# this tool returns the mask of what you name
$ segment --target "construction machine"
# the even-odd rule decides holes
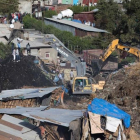
[[[120,42],[119,44],[119,39],[116,39],[112,41],[110,45],[109,45],[107,49],[104,53],[105,54],[102,54],[99,58],[99,59],[94,60],[94,58],[91,62],[92,70],[93,71],[93,75],[97,75],[100,71],[104,65],[105,65],[108,60],[109,57],[112,53],[114,51],[117,49],[122,51],[127,52],[134,55],[138,58],[139,61],[140,57],[140,50],[137,48],[124,45],[123,46]]]
[[[65,58],[66,58],[66,60],[71,62],[75,67],[77,72],[77,76],[73,79],[73,83],[72,92],[74,94],[91,94],[95,91],[92,84],[92,79],[85,76],[86,72],[86,62],[81,62],[79,58],[71,51],[67,48],[65,46],[61,41],[52,34],[50,34],[45,37],[45,42],[46,42],[53,48],[57,51]]]

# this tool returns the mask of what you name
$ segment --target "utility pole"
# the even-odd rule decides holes
[[[31,4],[31,19],[32,17],[32,0],[30,0]]]

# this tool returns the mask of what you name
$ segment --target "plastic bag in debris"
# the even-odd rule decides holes
[[[90,103],[92,104],[88,105],[88,111],[92,112],[93,113],[99,114],[103,116],[108,116],[120,119],[122,119],[124,123],[124,126],[127,128],[129,128],[130,124],[130,119],[131,119],[130,115],[125,112],[117,107],[117,106],[106,101],[106,100],[96,98]]]
[[[56,75],[53,81],[55,83],[59,81],[58,75],[57,77]]]

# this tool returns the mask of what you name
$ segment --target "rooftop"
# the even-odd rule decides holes
[[[38,134],[40,133],[40,129],[26,122],[25,122],[22,120],[12,117],[8,115],[3,115],[2,119],[0,121],[0,140],[24,140],[22,139],[31,140],[40,140],[40,138]]]
[[[57,88],[59,87],[51,87],[49,88],[38,88],[30,89],[32,88],[28,89],[21,89],[7,90],[3,90],[0,94],[0,100],[3,100],[5,98],[12,98],[13,100],[16,99],[22,99],[22,98],[26,99],[38,97],[43,97],[43,96],[48,94],[50,93]]]
[[[92,32],[99,32],[110,33],[105,30],[99,29],[91,26],[87,26],[87,25],[75,22],[67,20],[61,20],[50,18],[44,18],[44,19],[56,22],[63,24],[64,24],[77,28],[87,31]]]

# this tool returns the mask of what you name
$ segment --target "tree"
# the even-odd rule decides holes
[[[95,17],[96,19],[96,27],[98,27],[109,31],[113,34],[115,34],[117,29],[118,24],[119,25],[122,13],[117,3],[113,2],[113,0],[109,0],[107,3],[106,0],[99,0],[99,3],[98,1],[97,8],[100,10],[97,13]]]
[[[15,12],[18,10],[18,0],[0,0],[0,13],[4,13],[2,14]]]
[[[140,7],[140,1],[138,0],[134,0],[128,1],[130,0],[125,0],[123,4],[124,10],[125,8],[125,13],[122,17],[122,19],[118,29],[119,31],[118,36],[119,34],[120,38],[123,42],[128,42],[130,44],[135,46],[140,43],[140,36],[139,38],[140,30],[140,9],[139,11]]]

